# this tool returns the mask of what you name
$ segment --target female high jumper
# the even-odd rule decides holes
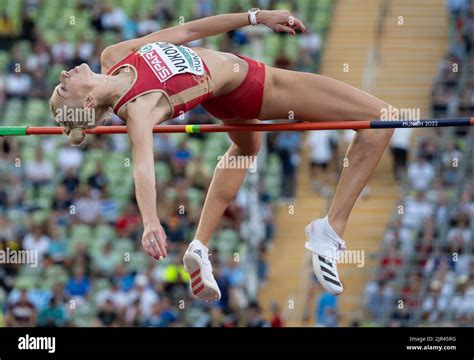
[[[288,119],[290,113],[296,119],[309,122],[349,120],[353,121],[379,119],[383,110],[390,108],[388,104],[364,92],[336,80],[314,74],[277,69],[242,56],[199,48],[189,48],[182,45],[192,41],[224,33],[244,26],[262,24],[276,31],[296,35],[296,31],[306,32],[304,24],[287,11],[267,11],[254,8],[248,12],[213,16],[159,31],[140,38],[125,41],[106,48],[101,55],[102,74],[95,74],[85,63],[61,74],[60,82],[55,88],[50,101],[51,110],[74,144],[80,144],[85,138],[84,130],[97,125],[109,115],[110,108],[126,122],[133,155],[136,196],[144,224],[142,244],[148,254],[158,260],[167,256],[166,235],[157,216],[156,203],[155,175],[152,127],[182,114],[200,104],[212,115],[226,124],[252,124],[260,120]],[[312,253],[313,271],[324,289],[337,296],[344,290],[337,269],[337,262],[345,244],[342,238],[352,208],[376,167],[393,133],[392,129],[358,130],[347,152],[347,165],[342,172],[331,207],[326,217],[314,220],[306,228],[306,248]],[[207,246],[224,212],[238,191],[247,173],[247,169],[226,169],[218,165],[213,176],[194,239],[182,259],[191,278],[190,286],[193,296],[206,301],[219,300],[221,295],[213,275]],[[226,161],[226,157],[253,156],[258,154],[261,142],[260,133],[228,133],[233,143],[220,161]],[[65,117],[59,119],[60,109],[67,109],[93,111],[93,122],[75,121]]]

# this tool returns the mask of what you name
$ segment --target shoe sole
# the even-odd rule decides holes
[[[319,263],[315,267],[315,261],[319,262],[319,259],[314,259],[315,255],[316,257],[319,255],[307,247],[310,246],[310,239],[308,226],[305,227],[305,233],[307,240],[307,241],[305,245],[306,249],[310,251],[312,255],[312,263],[313,271],[320,284],[324,289],[326,291],[331,294],[336,296],[341,294],[343,291],[336,292],[332,289],[328,287],[327,282],[324,278],[323,274],[320,268]],[[341,285],[343,284],[341,282],[338,276],[338,280]]]
[[[192,296],[197,299],[208,302],[214,301],[218,301],[220,298],[220,293],[202,276],[201,267],[201,259],[196,255],[192,253],[186,253],[183,259],[183,261],[186,271],[190,274],[190,278],[189,286]]]

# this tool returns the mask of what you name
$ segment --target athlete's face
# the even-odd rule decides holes
[[[55,88],[51,100],[56,105],[75,107],[82,107],[87,96],[90,92],[92,88],[92,80],[94,74],[87,64],[84,63],[68,71],[62,71],[60,75],[60,83]]]

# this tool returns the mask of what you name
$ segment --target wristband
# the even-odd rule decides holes
[[[257,16],[257,15],[260,11],[260,9],[258,8],[253,8],[248,11],[249,23],[254,26],[258,25]]]

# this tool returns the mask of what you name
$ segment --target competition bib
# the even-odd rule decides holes
[[[196,52],[186,47],[163,42],[158,42],[145,45],[139,49],[139,53],[160,81],[162,83],[176,75],[187,73],[198,75],[205,75],[203,61]]]

